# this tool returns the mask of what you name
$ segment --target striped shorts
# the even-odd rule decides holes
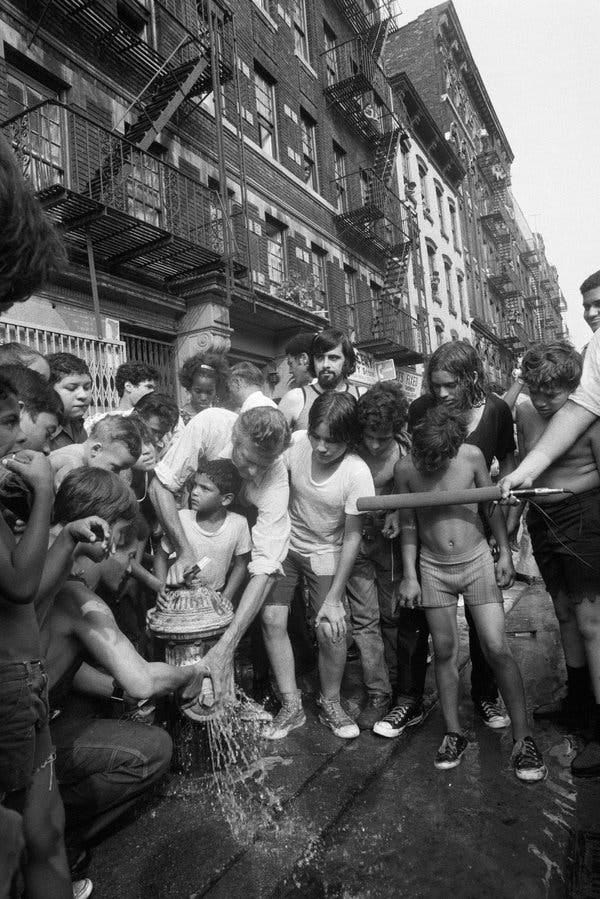
[[[502,594],[496,583],[494,564],[490,549],[486,541],[471,550],[456,557],[438,556],[425,549],[421,549],[420,562],[422,604],[423,608],[438,608],[456,605],[460,593],[464,596],[465,605],[470,606],[503,602]]]

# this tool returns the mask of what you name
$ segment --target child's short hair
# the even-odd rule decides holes
[[[361,433],[357,412],[357,403],[354,397],[347,393],[340,393],[333,391],[329,391],[320,395],[313,404],[309,412],[308,428],[309,432],[314,432],[322,423],[328,426],[332,441],[346,443],[350,447],[355,448],[360,441]]]
[[[235,378],[239,378],[247,384],[261,388],[264,384],[264,376],[261,370],[251,362],[243,361],[232,366],[227,377],[228,382]]]
[[[39,358],[44,358],[43,354],[25,344],[17,342],[8,342],[0,345],[0,365],[20,365],[26,367]]]
[[[142,362],[128,362],[120,365],[117,370],[115,376],[115,387],[119,397],[123,397],[125,383],[129,382],[134,385],[138,385],[143,381],[149,380],[157,382],[159,379],[159,371],[154,367]]]
[[[134,407],[136,416],[146,421],[150,418],[155,416],[159,418],[161,426],[167,431],[173,430],[177,424],[179,419],[179,410],[176,401],[169,395],[157,392],[153,392],[141,398]]]
[[[521,376],[526,385],[532,390],[549,390],[559,388],[572,392],[578,386],[581,376],[583,363],[580,353],[566,340],[558,340],[550,342],[537,344],[527,350],[523,357],[521,364]]]
[[[228,459],[218,459],[210,461],[200,460],[194,480],[197,475],[203,474],[207,476],[219,491],[220,495],[231,494],[236,496],[241,488],[242,482],[241,476],[232,461]]]
[[[242,435],[252,442],[258,449],[269,455],[276,455],[282,453],[289,445],[291,441],[291,432],[288,424],[282,412],[278,409],[267,406],[260,406],[248,410],[240,415],[234,424],[232,435],[233,439]]]
[[[587,278],[583,282],[580,287],[580,291],[582,295],[596,288],[600,287],[600,269]]]
[[[90,441],[96,439],[104,443],[120,442],[125,445],[131,456],[137,459],[141,453],[142,445],[142,440],[138,423],[133,417],[117,414],[108,414],[96,422],[91,429],[89,437]]]
[[[406,425],[409,404],[402,387],[394,381],[378,382],[358,399],[357,408],[358,421],[363,430],[368,429],[378,432],[386,432],[390,430],[397,435]]]
[[[416,469],[422,472],[429,473],[441,470],[446,467],[446,463],[456,456],[461,445],[465,442],[468,431],[466,420],[464,416],[451,411],[442,405],[431,407],[420,422],[413,428],[411,456]]]
[[[72,374],[81,375],[87,375],[91,378],[91,373],[85,361],[72,354],[59,352],[57,353],[49,354],[45,357],[49,364],[50,368],[50,384],[54,384],[60,381],[65,377]]]
[[[8,378],[14,387],[19,400],[23,403],[23,407],[33,421],[37,419],[38,415],[45,412],[56,416],[59,424],[63,424],[64,410],[62,401],[59,395],[37,371],[27,368],[20,364],[6,365],[2,364],[0,368],[0,372],[3,376]]]
[[[65,477],[56,494],[54,506],[54,522],[62,524],[92,515],[96,515],[102,518],[111,526],[119,520],[134,522],[138,514],[138,503],[133,491],[118,475],[105,469],[82,467],[73,470]]]

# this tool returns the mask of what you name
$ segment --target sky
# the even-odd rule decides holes
[[[512,167],[512,191],[532,229],[543,234],[548,260],[556,266],[568,309],[565,317],[572,342],[579,348],[588,341],[592,333],[583,321],[579,286],[588,275],[600,269],[600,67],[597,60],[600,35],[600,0],[454,0],[454,4],[474,59],[515,157]],[[399,27],[437,3],[425,0],[400,0]]]

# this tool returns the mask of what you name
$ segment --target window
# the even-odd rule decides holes
[[[161,185],[160,162],[147,154],[143,155],[133,152],[127,180],[127,209],[128,213],[147,223],[158,227],[161,221],[163,206]]]
[[[303,167],[303,179],[306,184],[314,190],[318,189],[316,158],[316,124],[312,118],[303,110],[300,111],[300,123],[302,139]]]
[[[307,37],[306,0],[293,0],[292,6],[293,8],[293,23],[295,50],[298,55],[305,60],[309,62],[309,51]]]
[[[274,83],[260,68],[255,67],[254,71],[259,144],[262,149],[271,156],[276,158],[275,110]]]
[[[449,200],[448,203],[448,208],[449,212],[451,233],[454,247],[458,250],[460,247],[460,239],[457,214],[457,210],[455,204]]]
[[[449,312],[453,315],[456,315],[456,309],[452,287],[452,265],[450,261],[444,260],[444,270],[446,294]]]
[[[315,305],[321,309],[326,309],[326,269],[325,265],[326,253],[320,248],[311,244],[311,267],[315,289]]]
[[[225,225],[221,198],[219,194],[219,184],[214,178],[209,178],[208,185],[213,192],[210,196],[209,201],[209,213],[210,219],[208,239],[208,245],[217,253],[222,254],[225,252],[224,239],[224,229]]]
[[[150,20],[150,14],[143,4],[134,0],[117,0],[116,5],[117,16],[121,24],[142,38],[146,37],[146,27]]]
[[[355,339],[356,317],[356,312],[355,308],[356,302],[356,271],[348,266],[344,266],[344,294],[346,310],[348,331],[351,339]]]
[[[368,205],[369,201],[370,191],[370,182],[368,173],[364,170],[360,170],[360,185],[361,201],[361,205],[364,206]]]
[[[436,335],[436,342],[438,347],[444,343],[444,323],[438,318],[434,319],[434,324]]]
[[[327,87],[339,82],[336,45],[337,39],[335,34],[329,26],[324,21],[324,43]]]
[[[469,318],[464,288],[464,279],[463,275],[457,273],[457,289],[459,306],[461,311],[461,317],[463,322],[467,323]]]
[[[344,213],[347,209],[346,180],[346,153],[341,147],[334,142],[333,145],[334,169],[334,176],[336,192],[336,204],[338,213]]]
[[[437,208],[438,215],[440,228],[442,234],[445,235],[446,231],[444,212],[443,201],[443,191],[437,184],[435,188]]]
[[[30,180],[35,190],[40,190],[63,181],[64,165],[61,108],[55,105],[47,104],[28,114],[25,141],[21,149],[23,172]],[[7,82],[7,114],[11,117],[48,99],[57,98],[58,93],[31,79],[23,71],[9,68]]]
[[[372,318],[371,322],[372,330],[372,336],[376,338],[383,338],[383,321],[381,301],[383,289],[381,285],[372,281],[369,284],[371,299]]]
[[[267,256],[268,278],[270,283],[277,286],[281,285],[285,278],[285,272],[284,235],[285,229],[283,225],[270,217],[266,217],[265,224],[265,228],[267,240]]]
[[[424,213],[431,218],[429,203],[429,198],[427,180],[427,171],[423,164],[419,162],[418,167],[418,172],[420,185],[421,197],[422,200]]]

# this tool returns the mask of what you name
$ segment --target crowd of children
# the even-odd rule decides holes
[[[593,342],[586,363],[565,340],[531,347],[522,360],[520,378],[529,395],[514,403],[519,453],[536,462],[516,470],[513,419],[506,403],[488,391],[479,355],[466,343],[444,344],[428,361],[427,394],[409,406],[397,382],[381,382],[361,394],[350,381],[356,362],[353,346],[341,331],[329,329],[289,341],[291,384],[279,407],[264,391],[263,373],[249,361],[229,367],[225,356],[199,355],[185,362],[179,378],[191,397],[183,408],[159,388],[159,372],[144,363],[127,362],[115,373],[119,407],[89,415],[95,380],[85,361],[66,352],[43,355],[18,343],[0,346],[0,825],[0,896],[25,894],[32,899],[85,899],[94,888],[84,873],[88,850],[168,769],[173,745],[165,729],[152,720],[154,698],[173,694],[193,718],[210,696],[210,702],[233,702],[233,663],[240,641],[251,628],[254,669],[267,673],[280,706],[273,718],[258,707],[268,740],[281,740],[306,723],[308,704],[296,680],[300,655],[316,668],[318,720],[340,739],[356,739],[364,729],[390,739],[422,721],[429,634],[445,731],[433,765],[442,770],[458,766],[468,744],[458,713],[457,601],[464,598],[473,664],[472,694],[475,711],[489,728],[512,727],[511,765],[519,781],[540,782],[547,773],[528,721],[523,681],[506,639],[502,592],[515,578],[508,537],[519,527],[520,506],[453,504],[362,515],[359,499],[386,494],[441,493],[491,485],[490,462],[498,459],[504,493],[536,471],[535,487],[559,487],[565,494],[532,497],[526,517],[535,557],[556,610],[567,669],[567,696],[532,713],[592,733],[571,766],[574,776],[600,775],[600,618],[598,548],[600,537],[600,432],[592,396],[600,344]],[[207,655],[194,665],[181,667],[154,660],[145,631],[147,609],[164,603],[168,586],[180,584],[201,559],[199,579],[232,605],[233,621]],[[36,260],[18,258],[8,282],[0,273],[0,307],[6,309],[42,280],[60,249],[25,193],[18,196],[7,196],[29,229],[22,239],[45,249]],[[557,417],[573,406],[585,408],[587,429],[552,465],[542,465],[535,455]],[[366,701],[356,721],[344,705],[341,688],[352,639],[359,657]],[[582,287],[587,308],[600,301],[600,272]]]

